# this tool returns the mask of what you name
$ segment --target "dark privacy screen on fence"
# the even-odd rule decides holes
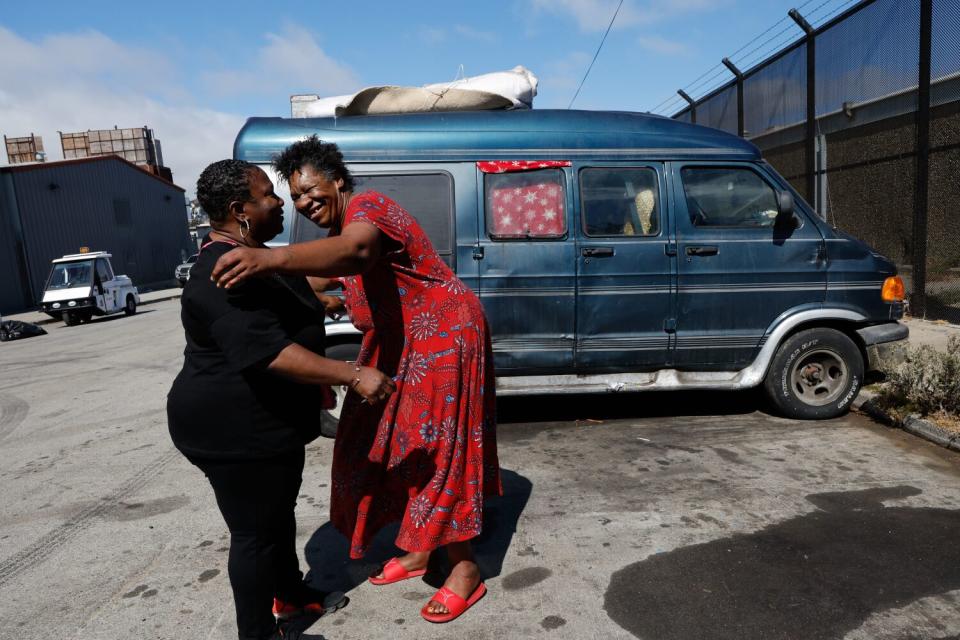
[[[737,92],[735,86],[722,90],[697,106],[697,123],[736,134],[738,130],[737,105]]]
[[[806,45],[801,45],[750,75],[744,80],[745,123],[745,132],[748,137],[758,136],[768,132],[803,123],[806,116]]]
[[[818,118],[842,110],[844,102],[856,104],[888,96],[917,86],[919,67],[919,0],[879,0],[822,33],[817,39],[816,101]]]
[[[957,229],[960,177],[960,2],[956,0],[863,0],[804,36],[798,26],[796,41],[743,73],[743,132],[829,223],[861,239],[897,263],[911,293],[912,313],[960,322],[960,238]],[[737,84],[734,80],[700,98],[673,117],[736,133],[738,118]],[[815,112],[807,114],[807,92],[812,74]],[[920,79],[927,52],[930,78]],[[813,41],[814,65],[809,68],[807,51]],[[814,126],[808,127],[808,115],[812,115]]]

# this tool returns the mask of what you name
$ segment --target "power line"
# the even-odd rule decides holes
[[[622,5],[624,0],[620,0],[618,5],[605,32],[596,52],[579,86],[575,94],[568,105],[568,109],[570,109],[578,96],[601,50],[618,14]]]

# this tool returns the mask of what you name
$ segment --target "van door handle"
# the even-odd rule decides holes
[[[714,245],[705,245],[701,246],[686,246],[685,251],[686,255],[691,256],[708,256],[717,255],[719,251],[718,246]]]
[[[613,256],[615,252],[613,247],[587,247],[580,250],[583,257],[608,257]]]

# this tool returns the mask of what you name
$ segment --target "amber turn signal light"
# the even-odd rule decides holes
[[[901,276],[893,276],[885,279],[883,285],[881,295],[884,302],[899,302],[905,300],[905,287]]]

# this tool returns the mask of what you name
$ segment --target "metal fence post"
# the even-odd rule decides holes
[[[744,75],[726,56],[721,62],[736,76],[737,96],[738,128],[738,135],[745,138],[744,115]]]
[[[696,124],[696,103],[687,93],[682,90],[678,90],[677,93],[689,104],[691,115],[691,123]]]
[[[808,201],[815,202],[817,186],[816,161],[816,64],[815,31],[806,19],[794,8],[787,13],[806,34],[806,68],[807,79],[806,136],[805,140],[807,176],[807,193]]]
[[[914,315],[924,317],[926,313],[926,275],[928,207],[930,98],[932,45],[932,26],[933,0],[920,0],[920,30],[918,100],[916,131],[917,164],[916,169],[915,207],[913,223],[913,253],[912,257],[913,279],[912,306]]]

